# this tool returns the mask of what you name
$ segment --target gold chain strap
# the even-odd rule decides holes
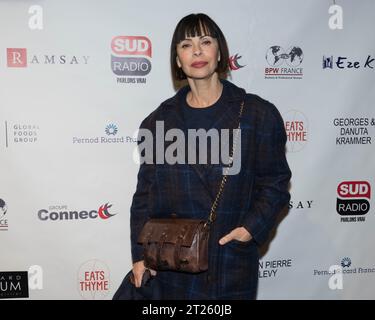
[[[234,153],[237,142],[238,135],[240,131],[240,121],[242,116],[244,105],[244,100],[241,104],[239,115],[239,120],[238,129],[235,136],[233,143],[233,145],[229,159],[229,165],[227,168],[226,166],[225,171],[220,185],[219,190],[210,210],[210,214],[208,220],[206,224],[210,224],[215,221],[216,217],[216,209],[225,186],[227,179],[227,174],[229,170],[229,167],[232,163],[233,161]]]

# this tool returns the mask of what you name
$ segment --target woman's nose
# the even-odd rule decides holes
[[[194,45],[193,48],[193,53],[196,57],[197,56],[201,55],[202,51],[201,50],[200,45]]]

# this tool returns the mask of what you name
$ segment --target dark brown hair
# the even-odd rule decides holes
[[[217,39],[220,57],[216,71],[220,74],[226,74],[229,69],[228,61],[229,57],[229,52],[226,40],[221,30],[215,22],[208,16],[202,13],[191,14],[181,19],[175,29],[172,39],[170,51],[170,60],[172,75],[175,80],[182,80],[186,79],[186,76],[182,69],[178,67],[176,60],[177,54],[177,45],[187,37],[192,37],[206,35]]]

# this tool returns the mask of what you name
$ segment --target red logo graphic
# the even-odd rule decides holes
[[[145,56],[152,57],[151,47],[151,41],[147,37],[141,36],[118,36],[113,38],[111,43],[111,47],[114,53],[121,55],[140,55]]]
[[[341,183],[340,183],[337,189],[337,192],[340,197],[345,198],[366,198],[370,199],[371,189],[370,184],[366,181],[345,181]]]
[[[23,67],[21,68],[27,67],[27,53],[26,48],[7,48],[7,66],[10,67],[19,67],[17,68]]]
[[[99,211],[98,209],[98,214],[100,218],[105,219],[107,219],[115,215],[116,214],[110,214],[108,210],[108,209],[112,207],[112,205],[110,205],[107,203],[104,205],[100,206]]]

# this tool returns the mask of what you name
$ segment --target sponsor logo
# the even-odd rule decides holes
[[[344,146],[349,145],[370,145],[372,142],[372,138],[370,134],[373,129],[375,125],[375,118],[357,117],[359,118],[336,118],[332,121],[334,125],[339,131],[336,137],[336,145]]]
[[[313,275],[316,276],[325,276],[329,275],[330,276],[338,273],[354,275],[353,274],[363,275],[366,274],[375,273],[375,266],[365,266],[355,267],[352,265],[352,261],[349,257],[345,257],[341,259],[341,261],[337,264],[333,266],[337,266],[337,268],[329,268],[329,270],[322,270],[314,269],[313,271]]]
[[[28,275],[28,271],[8,271],[6,272],[0,272],[0,299],[9,298],[29,298]]]
[[[100,300],[104,298],[109,293],[110,287],[110,271],[107,265],[102,261],[95,259],[87,261],[81,265],[78,271],[78,278],[77,282],[78,286],[78,290],[83,299],[90,300]]]
[[[303,68],[299,66],[302,64],[304,56],[302,49],[300,47],[294,46],[289,47],[286,51],[280,46],[275,45],[270,47],[267,51],[265,57],[269,67],[265,67],[264,71],[265,79],[302,79],[303,75]]]
[[[27,48],[7,48],[7,66],[11,68],[25,68],[34,65],[73,65],[88,64],[89,56],[82,56],[61,54],[32,54],[28,55]]]
[[[230,70],[235,71],[241,68],[245,67],[245,65],[239,65],[241,64],[237,61],[243,57],[241,55],[240,57],[237,53],[233,56],[230,56],[229,61],[229,66]]]
[[[104,130],[105,135],[100,136],[88,137],[80,137],[74,136],[72,139],[72,143],[75,144],[112,144],[137,143],[137,138],[132,137],[128,136],[118,136],[119,129],[117,125],[112,123],[107,125]]]
[[[304,148],[308,141],[308,127],[309,127],[307,118],[301,111],[295,110],[290,110],[283,114],[284,123],[287,137],[287,148],[288,152],[298,152]]]
[[[313,200],[298,200],[300,201],[291,200],[288,205],[289,209],[291,209],[299,211],[299,212],[304,209],[311,209],[313,204]]]
[[[0,199],[0,231],[7,231],[8,229],[8,222],[6,214],[8,209],[6,204],[4,200],[2,199]]]
[[[292,266],[292,259],[282,259],[278,260],[265,260],[267,261],[260,260],[259,263],[259,278],[273,278],[277,276],[280,269],[289,268],[293,267]]]
[[[150,73],[152,65],[149,58],[152,58],[152,43],[146,36],[117,36],[112,39],[111,44],[112,53],[111,58],[111,66],[112,72],[118,76],[117,81],[119,83],[146,83],[146,76]]]
[[[98,217],[103,220],[107,220],[115,215],[114,213],[110,213],[110,208],[113,206],[107,203],[102,205],[96,210],[69,210],[68,206],[64,205],[54,206],[49,206],[48,210],[44,209],[39,210],[37,214],[40,221],[53,221],[86,220],[97,219]]]
[[[323,56],[322,64],[322,68],[325,69],[330,69],[349,70],[372,69],[374,69],[375,63],[375,58],[368,54],[366,58],[358,59],[352,59],[345,56],[339,56],[335,57],[332,55],[330,56]]]
[[[366,181],[344,181],[339,184],[337,188],[337,195],[336,210],[338,214],[342,216],[341,218],[341,222],[364,222],[365,220],[364,215],[368,213],[370,209],[370,205],[369,201],[371,196],[371,188],[370,184]]]
[[[10,144],[17,145],[21,145],[28,144],[26,145],[34,144],[38,142],[38,135],[40,130],[39,125],[35,124],[21,123],[8,123],[8,121],[5,121],[5,135],[6,147],[10,147]]]

